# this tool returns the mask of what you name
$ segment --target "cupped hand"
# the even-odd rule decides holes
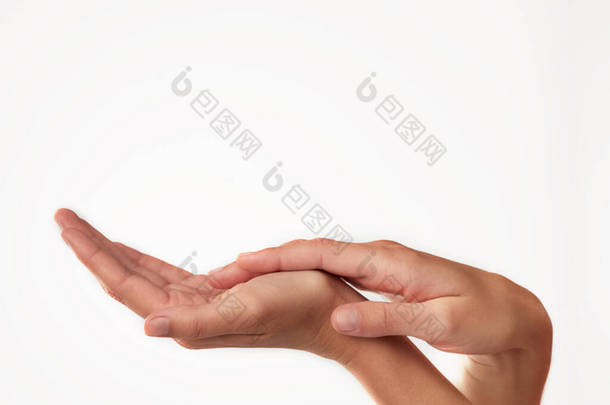
[[[194,275],[182,269],[108,239],[72,211],[62,208],[54,215],[62,230],[62,236],[78,257],[91,271],[110,295],[146,319],[145,330],[148,335],[173,337],[182,345],[189,348],[235,347],[251,346],[268,347],[283,347],[305,350],[340,361],[350,356],[351,339],[334,331],[330,324],[330,314],[337,305],[365,300],[362,296],[339,279],[317,271],[303,271],[292,274],[267,274],[226,290],[210,276]]]
[[[542,304],[532,293],[502,276],[411,249],[393,241],[379,241],[368,243],[346,243],[325,239],[293,241],[280,246],[240,255],[237,260],[214,273],[216,282],[225,287],[251,279],[259,274],[316,268],[340,276],[359,287],[385,294],[393,299],[391,303],[367,301],[341,305],[332,313],[332,324],[338,332],[351,336],[370,337],[393,335],[408,335],[422,339],[441,350],[470,355],[465,384],[470,398],[502,398],[506,401],[516,400],[513,394],[519,391],[521,403],[535,403],[539,400],[550,363],[552,332],[550,320]],[[477,382],[492,381],[488,385]]]
[[[548,318],[539,300],[530,292],[501,276],[411,249],[391,241],[347,244],[327,239],[295,240],[280,246],[239,255],[237,261],[213,273],[216,282],[225,287],[251,279],[259,274],[316,268],[345,278],[352,283],[367,290],[382,292],[393,299],[392,303],[366,301],[361,303],[347,304],[337,308],[333,316],[333,324],[339,332],[356,336],[373,337],[392,335],[408,335],[420,338],[442,350],[461,353],[491,353],[529,346],[532,340],[543,340],[547,337],[539,327]],[[430,323],[421,325],[427,318]]]

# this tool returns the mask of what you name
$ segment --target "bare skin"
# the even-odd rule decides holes
[[[213,277],[195,275],[119,243],[109,240],[70,210],[62,209],[54,215],[62,230],[62,236],[78,257],[91,271],[109,294],[146,319],[144,328],[147,335],[174,338],[180,345],[192,349],[223,347],[282,347],[308,351],[339,362],[357,378],[379,404],[464,404],[469,402],[449,383],[405,337],[391,336],[371,339],[351,336],[337,332],[331,323],[331,315],[336,307],[344,305],[359,305],[367,300],[338,278],[322,272],[306,270],[290,273],[274,273],[262,275],[256,272],[247,272],[251,279],[227,288]]]
[[[344,278],[362,288],[382,293],[393,299],[391,303],[363,301],[343,304],[334,310],[331,318],[334,329],[343,335],[374,338],[382,336],[414,336],[422,339],[440,350],[467,355],[468,360],[460,387],[461,392],[474,404],[539,404],[550,365],[552,341],[552,325],[544,307],[532,293],[502,276],[411,249],[392,241],[347,244],[326,239],[292,241],[281,246],[240,255],[237,260],[214,273],[215,280],[225,288],[249,280],[263,273],[309,269],[319,269]]]

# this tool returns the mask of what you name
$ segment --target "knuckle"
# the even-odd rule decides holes
[[[408,269],[417,269],[421,268],[423,263],[425,259],[424,255],[420,252],[410,248],[404,247],[398,253],[397,251],[398,258],[401,262],[405,263]]]
[[[336,284],[335,278],[331,276],[327,273],[322,271],[317,271],[310,274],[304,282],[306,283],[304,287],[305,287],[310,291],[318,291],[321,297],[327,292],[336,290]]]
[[[282,247],[296,247],[301,246],[309,242],[308,240],[304,239],[296,239],[285,243],[280,246]]]
[[[410,253],[415,251],[399,243],[393,241],[387,240],[377,240],[368,244],[374,249],[378,249],[383,257],[390,260],[404,260]]]
[[[382,316],[383,324],[383,330],[389,333],[395,333],[399,332],[402,328],[401,329],[402,324],[401,320],[397,318],[397,312],[394,305],[386,304],[383,307],[383,318]]]
[[[311,240],[310,242],[315,248],[322,249],[326,248],[330,246],[331,246],[334,241],[330,239],[321,237],[319,237]]]
[[[370,243],[381,247],[392,248],[403,248],[404,246],[397,242],[390,240],[383,239],[379,240],[376,240]]]
[[[386,331],[390,331],[390,327],[392,326],[391,315],[387,305],[383,305],[382,316],[382,322],[383,330]]]
[[[205,329],[204,325],[198,318],[194,317],[188,321],[187,334],[188,336],[197,337],[203,337],[205,333]]]
[[[247,311],[246,311],[249,317],[251,317],[255,319],[262,319],[268,313],[268,309],[266,305],[264,303],[257,301],[249,303],[248,303],[247,307]]]

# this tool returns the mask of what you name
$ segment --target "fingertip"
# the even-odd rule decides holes
[[[235,261],[236,264],[244,271],[252,273],[266,273],[279,270],[278,258],[274,254],[274,248],[268,248],[253,252],[240,253]]]
[[[170,322],[168,318],[164,316],[150,315],[145,319],[144,331],[147,336],[156,337],[165,337],[169,335]]]
[[[54,217],[54,219],[57,224],[63,229],[67,223],[68,220],[73,217],[76,217],[76,215],[72,210],[65,208],[60,208],[55,212]]]
[[[251,256],[257,253],[258,252],[241,252],[243,253],[239,253],[237,257],[238,259],[240,258],[244,258],[248,256]]]
[[[243,253],[239,253],[235,261],[236,263],[240,265],[244,268],[247,269],[248,266],[250,266],[256,262],[257,254],[258,252],[241,252]]]
[[[362,317],[359,311],[351,305],[344,305],[336,308],[331,315],[331,324],[336,331],[343,334],[356,335],[361,327]]]
[[[213,287],[217,289],[228,289],[240,283],[247,281],[253,277],[254,275],[238,266],[236,262],[230,264],[213,270],[208,273],[208,283]]]

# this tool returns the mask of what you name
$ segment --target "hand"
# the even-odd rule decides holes
[[[62,208],[56,214],[56,220],[62,229],[62,236],[78,257],[94,274],[108,293],[146,319],[145,330],[148,335],[173,337],[181,345],[192,349],[235,346],[282,347],[304,350],[338,361],[360,381],[380,405],[403,403],[430,404],[434,403],[463,404],[467,401],[427,360],[407,338],[393,337],[374,339],[361,339],[337,333],[330,324],[330,314],[336,306],[364,301],[363,297],[336,277],[317,271],[266,274],[225,290],[213,277],[194,275],[160,260],[108,239],[71,211]]]
[[[354,340],[336,333],[330,325],[330,314],[336,306],[344,303],[362,301],[363,297],[339,279],[316,271],[305,271],[292,274],[268,274],[227,290],[219,288],[212,277],[195,275],[119,243],[110,241],[72,211],[62,209],[57,212],[56,220],[62,229],[62,236],[83,263],[89,268],[109,294],[146,319],[145,330],[148,335],[173,337],[182,345],[189,348],[202,348],[240,346],[285,347],[305,350],[343,362],[348,360]]]
[[[338,278],[316,271],[300,271],[292,274],[284,273],[274,273],[261,276],[227,290],[211,299],[209,303],[171,306],[148,315],[145,328],[148,334],[154,336],[169,336],[180,340],[181,344],[189,348],[231,347],[278,347],[305,350],[344,363],[350,359],[355,351],[356,343],[355,339],[340,335],[330,326],[330,315],[335,307],[344,303],[363,301],[363,297]]]
[[[411,249],[392,241],[380,241],[358,244],[347,244],[325,239],[299,240],[257,252],[239,255],[237,261],[214,273],[217,282],[225,287],[250,279],[260,273],[317,268],[345,278],[350,282],[363,288],[388,294],[395,299],[392,303],[372,302],[368,301],[341,305],[332,314],[332,324],[338,332],[351,336],[374,337],[392,335],[407,335],[421,338],[440,350],[470,355],[462,389],[475,404],[493,398],[496,403],[539,403],[550,361],[552,333],[550,320],[540,301],[530,292],[501,276]]]

